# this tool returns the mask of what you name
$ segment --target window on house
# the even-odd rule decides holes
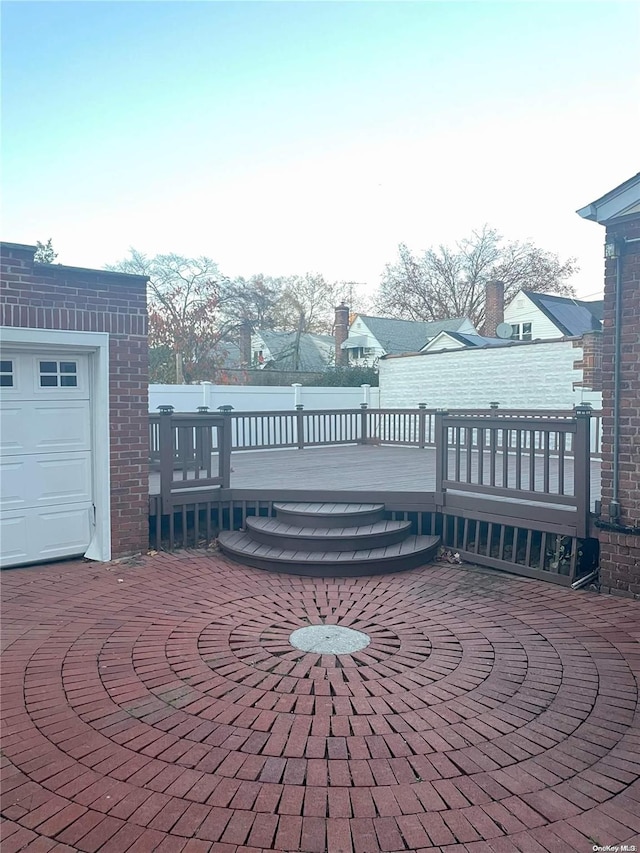
[[[39,365],[40,379],[40,387],[77,387],[77,362],[73,361],[40,361]]]
[[[515,340],[532,341],[532,323],[518,323],[516,324],[512,324],[512,332],[511,339]]]
[[[2,360],[0,363],[0,387],[14,387],[13,366],[13,362],[10,360]]]

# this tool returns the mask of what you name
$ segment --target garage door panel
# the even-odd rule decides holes
[[[3,456],[20,454],[83,451],[89,450],[91,446],[91,421],[89,401],[67,401],[63,404],[47,401],[25,401],[21,403],[14,402],[3,403],[0,413],[0,445]]]
[[[2,347],[2,402],[0,409],[0,499],[1,519],[0,566],[13,566],[82,554],[86,551],[92,536],[93,504],[92,409],[89,378],[90,356],[63,350],[8,350]]]
[[[78,504],[77,507],[48,511],[29,509],[23,512],[14,512],[4,513],[0,522],[0,562],[3,567],[66,557],[81,554],[86,548],[91,536],[92,508]]]
[[[63,406],[52,402],[40,402],[32,404],[32,417],[36,419],[37,429],[32,429],[32,442],[33,452],[42,453],[49,453],[55,451],[88,450],[90,446],[91,432],[90,410],[89,401],[67,401]]]
[[[17,515],[4,513],[0,519],[0,564],[3,566],[19,565],[29,558],[30,535],[28,519],[25,514]]]
[[[26,496],[28,477],[25,471],[27,465],[28,457],[16,457],[9,460],[3,459],[0,463],[0,508],[3,512],[7,510],[25,508],[28,503]]]
[[[0,508],[4,510],[32,508],[65,503],[92,502],[92,492],[91,453],[89,451],[82,453],[37,455],[14,457],[2,460],[0,464]]]
[[[3,401],[0,411],[0,451],[3,456],[10,454],[22,454],[27,452],[28,439],[27,434],[27,424],[25,420],[24,409],[25,403],[8,403]]]
[[[59,454],[53,457],[39,457],[36,465],[39,475],[37,479],[41,484],[37,500],[38,505],[62,503],[91,502],[91,457],[90,452],[76,453],[68,457]]]

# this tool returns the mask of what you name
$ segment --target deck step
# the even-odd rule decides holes
[[[257,517],[246,517],[246,529],[253,539],[260,543],[287,549],[317,551],[345,551],[377,548],[395,544],[406,538],[411,533],[411,522],[403,521],[383,520],[357,526],[327,527],[300,526],[290,523],[289,516],[284,516],[288,519],[284,521],[275,518]]]
[[[401,571],[427,564],[435,557],[440,543],[440,538],[436,536],[408,536],[400,543],[369,549],[352,549],[341,551],[309,550],[275,547],[256,541],[249,532],[227,531],[219,533],[218,542],[222,552],[236,561],[256,568],[302,575],[332,577],[357,576]]]
[[[343,528],[349,526],[359,526],[374,523],[383,519],[384,511],[384,504],[334,503],[289,503],[273,504],[279,519],[293,525],[305,527]]]

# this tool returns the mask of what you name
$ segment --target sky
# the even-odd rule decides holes
[[[602,291],[604,230],[574,213],[639,171],[640,92],[637,54],[640,8],[636,2],[401,2],[201,0],[122,2],[3,2],[2,6],[2,238],[30,244],[52,238],[60,264],[101,268],[126,256],[130,246],[150,255],[169,252],[214,258],[225,276],[320,274],[331,280],[360,282],[372,294],[402,241],[417,252],[441,243],[454,244],[487,222],[510,240],[530,241],[565,258],[575,256],[581,269],[573,280],[579,296],[596,298]]]

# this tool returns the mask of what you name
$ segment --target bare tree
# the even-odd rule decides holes
[[[505,303],[508,304],[521,289],[572,296],[576,292],[567,281],[578,269],[574,258],[561,262],[556,254],[540,249],[531,243],[505,242],[497,231],[485,225],[481,230],[473,232],[472,236],[461,241],[453,248],[443,245],[429,249],[420,256],[415,256],[404,243],[399,246],[399,257],[395,263],[387,265],[376,301],[376,309],[383,314],[408,319],[427,321],[466,316],[480,329],[484,322],[485,284],[493,278],[505,282]]]
[[[295,331],[299,334],[310,332],[321,333],[330,333],[333,323],[333,310],[336,303],[338,286],[335,282],[327,282],[321,274],[307,272],[305,275],[289,277],[283,280],[282,293],[275,309],[274,328],[284,330]]]
[[[106,268],[123,272],[148,276],[149,342],[151,347],[168,347],[174,353],[176,382],[192,381],[205,375],[216,366],[216,347],[238,323],[223,319],[220,311],[222,287],[224,281],[215,262],[206,257],[190,258],[175,254],[160,255],[150,258],[132,248],[129,257]]]

